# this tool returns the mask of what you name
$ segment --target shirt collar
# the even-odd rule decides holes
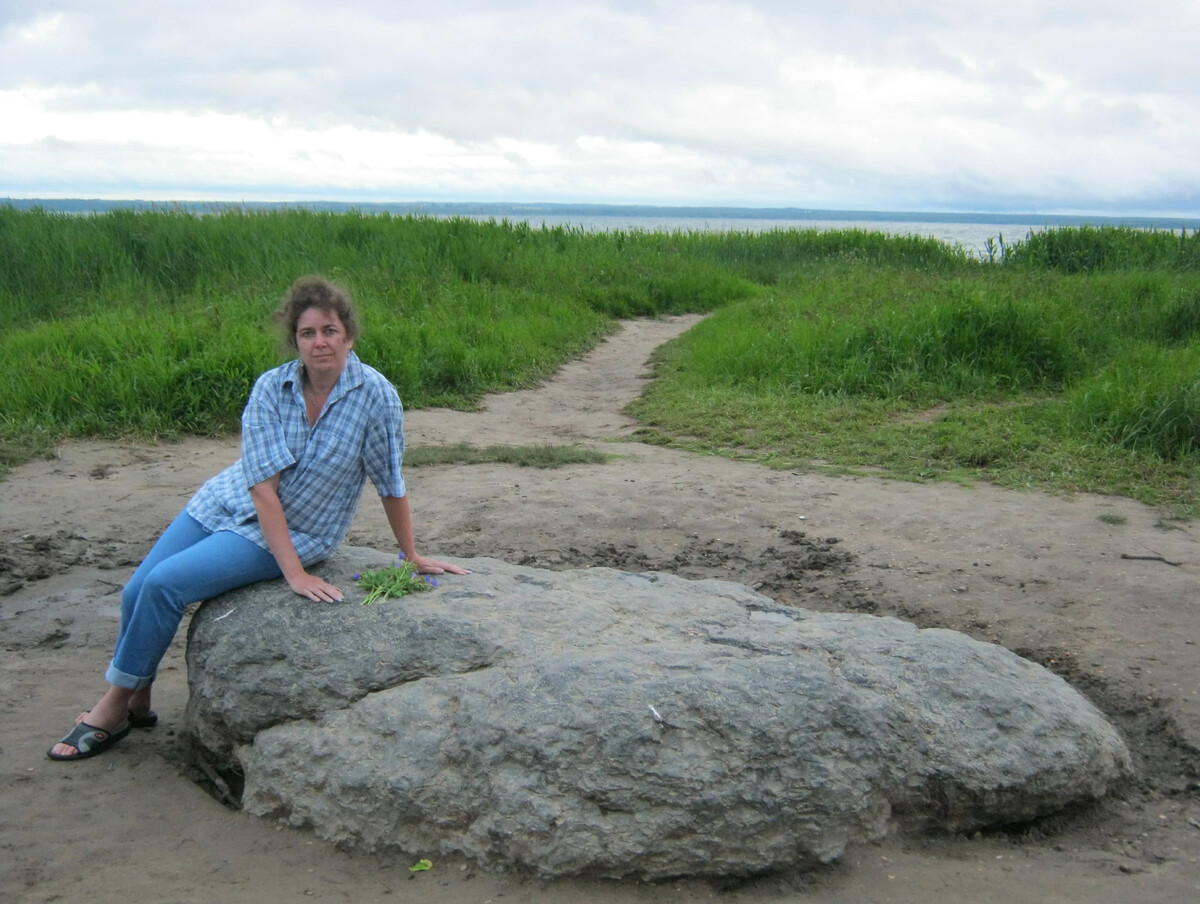
[[[329,398],[330,403],[340,398],[355,388],[363,384],[364,380],[363,366],[355,353],[352,349],[348,354],[345,366]]]
[[[364,371],[362,363],[355,352],[350,350],[345,366],[327,401],[328,405],[364,383]],[[281,385],[285,389],[290,388],[294,394],[300,394],[302,387],[301,377],[303,366],[299,359],[294,359],[282,368]]]

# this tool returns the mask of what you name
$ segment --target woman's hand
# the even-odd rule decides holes
[[[419,574],[441,574],[445,573],[460,574],[469,574],[469,571],[455,564],[419,555],[415,555],[409,559],[416,567]]]
[[[297,594],[318,602],[341,602],[343,598],[341,591],[318,576],[302,572],[293,578],[288,578],[288,583],[291,589]]]
[[[305,571],[292,542],[282,504],[278,496],[279,475],[277,474],[249,488],[250,494],[257,513],[264,538],[290,588],[296,593],[308,599],[320,602],[340,602],[343,598],[340,590],[322,579]]]
[[[385,512],[403,556],[414,565],[418,573],[427,574],[468,574],[469,571],[455,564],[420,555],[415,550],[411,513],[407,495],[398,497],[381,497]]]

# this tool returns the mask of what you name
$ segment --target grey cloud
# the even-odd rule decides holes
[[[1200,170],[1189,162],[1200,116],[1200,67],[1190,43],[1200,30],[1200,6],[1171,0],[1042,3],[1020,0],[1001,5],[845,0],[828,8],[777,0],[754,2],[469,2],[438,6],[409,2],[212,2],[201,4],[53,1],[0,3],[0,89],[57,88],[57,110],[226,112],[320,130],[341,123],[381,132],[427,132],[473,148],[502,138],[552,145],[574,166],[594,165],[595,191],[616,191],[621,175],[577,150],[581,137],[652,144],[697,162],[689,178],[656,171],[624,174],[628,184],[659,184],[661,192],[727,192],[760,201],[791,191],[791,203],[808,203],[808,196],[893,199],[887,203],[952,203],[955,198],[1024,198],[1032,184],[1060,203],[1104,202],[1127,191],[1162,191],[1132,175],[1117,186],[1110,179],[1122,159],[1131,171],[1160,165],[1181,188],[1200,186]],[[508,190],[555,184],[557,176],[511,157],[513,176]],[[1086,185],[1089,170],[1071,160],[1088,141],[1102,143],[1104,177]],[[855,121],[853,111],[874,93],[889,100],[875,122]],[[915,86],[910,97],[881,94],[907,79]],[[484,191],[484,176],[462,174],[464,183]],[[107,173],[116,164],[95,150]]]

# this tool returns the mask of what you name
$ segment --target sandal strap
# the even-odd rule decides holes
[[[60,743],[74,747],[82,754],[90,752],[93,748],[106,742],[113,733],[81,721],[77,723],[70,733],[62,739]]]

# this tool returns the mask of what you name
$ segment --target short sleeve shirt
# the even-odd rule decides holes
[[[402,404],[393,386],[381,373],[362,363],[352,351],[343,370],[314,426],[308,424],[301,380],[302,366],[298,359],[267,372],[258,379],[242,416],[242,456],[238,461],[205,483],[189,502],[187,512],[209,531],[229,530],[267,549],[249,488],[279,473],[278,492],[296,552],[305,566],[324,558],[343,540],[351,525],[367,476],[372,481],[381,497],[406,495],[401,467],[404,449]]]

